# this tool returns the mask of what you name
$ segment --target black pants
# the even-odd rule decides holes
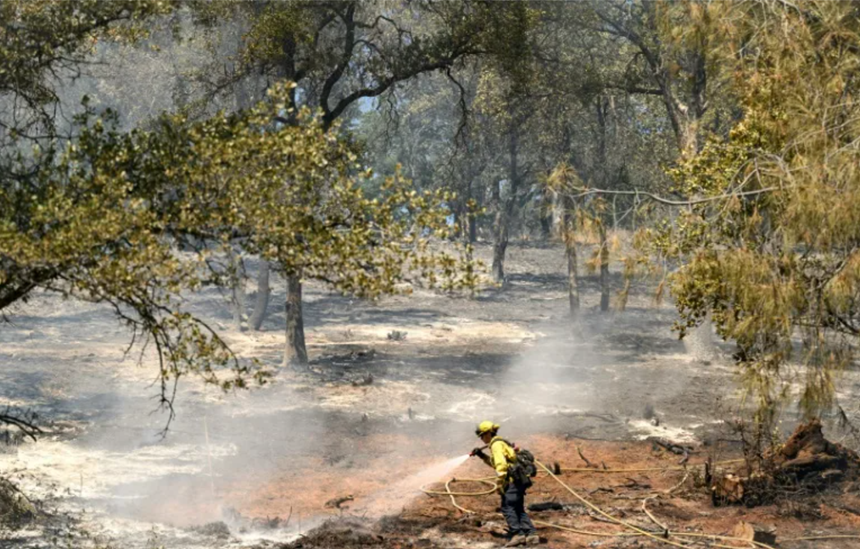
[[[510,482],[506,489],[501,496],[501,511],[505,518],[510,532],[512,536],[517,534],[528,535],[536,533],[536,529],[525,511],[525,504],[524,500],[525,496],[526,488],[518,486],[514,482]]]

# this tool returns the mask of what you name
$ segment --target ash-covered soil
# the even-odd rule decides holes
[[[442,471],[438,465],[475,447],[474,424],[484,418],[501,422],[506,436],[528,442],[553,462],[576,463],[575,441],[609,465],[667,461],[638,441],[654,435],[730,455],[737,450],[723,422],[736,414],[739,401],[734,368],[725,359],[698,360],[670,329],[677,316],[670,303],[655,304],[652,281],[635,284],[625,311],[599,312],[597,278],[583,276],[583,314],[573,323],[567,313],[564,254],[560,246],[511,246],[505,288],[487,288],[476,297],[448,296],[422,290],[373,303],[342,297],[310,284],[305,291],[306,332],[312,363],[308,372],[280,369],[284,333],[283,282],[276,281],[269,317],[259,333],[232,327],[226,296],[211,288],[188,298],[189,308],[212,322],[240,355],[258,358],[278,372],[272,384],[226,395],[189,377],[180,383],[175,420],[165,439],[159,436],[167,417],[154,411],[156,366],[150,354],[137,366],[139,349],[124,357],[128,334],[105,308],[49,296],[35,298],[0,330],[0,403],[37,412],[48,432],[38,442],[11,445],[0,458],[2,473],[39,501],[45,514],[21,528],[2,532],[1,544],[47,548],[58,538],[71,547],[256,547],[286,543],[328,520],[361,520],[369,535],[352,545],[465,547],[494,546],[499,541],[459,516],[448,500],[422,496],[417,489],[424,482],[475,473],[476,463]],[[560,546],[633,546],[641,540],[581,540],[556,531],[544,535]],[[683,525],[715,510],[673,502],[680,509],[673,524]],[[860,396],[860,374],[848,371],[842,400]],[[565,498],[542,479],[531,499]],[[460,503],[492,513],[495,496]],[[809,527],[845,529],[844,523],[821,521]],[[845,434],[827,422],[828,435],[838,440]],[[603,476],[581,482],[591,491]],[[745,510],[720,510],[735,519]],[[378,516],[403,514],[375,525]],[[489,247],[479,245],[478,252],[488,259]],[[306,536],[297,542],[322,547]],[[622,287],[620,275],[613,274],[615,289]],[[657,483],[677,483],[670,474]],[[731,520],[711,525],[724,530]],[[794,426],[789,412],[784,429]]]

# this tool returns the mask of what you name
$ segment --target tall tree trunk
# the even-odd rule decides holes
[[[237,329],[242,329],[242,325],[245,315],[246,300],[245,291],[245,268],[240,256],[231,246],[229,250],[232,271],[230,283],[231,291],[231,303],[233,322]],[[253,103],[253,88],[254,80],[250,82],[242,82],[235,86],[234,91],[235,104],[236,110],[245,110]],[[258,330],[265,316],[265,305],[264,303],[262,314],[253,328]],[[257,311],[255,310],[253,316],[257,319]],[[266,304],[269,298],[266,294]],[[268,280],[268,272],[265,279]]]
[[[678,148],[682,158],[688,158],[698,153],[698,134],[700,122],[707,110],[706,92],[707,77],[705,65],[705,56],[703,52],[699,51],[692,54],[694,66],[692,87],[686,104],[679,101],[672,88],[672,78],[661,70],[657,80],[662,92],[663,99],[669,120],[675,134]]]
[[[600,266],[600,283],[601,293],[600,308],[603,312],[608,311],[610,303],[609,259],[609,250],[607,238],[607,232],[604,224],[601,221],[598,225],[599,231],[600,248],[599,252]]]
[[[468,216],[468,225],[469,243],[473,244],[477,242],[477,223],[476,216],[471,213]]]
[[[689,158],[695,155],[698,150],[698,120],[691,120],[686,117],[682,117],[677,134],[678,145],[682,158]]]
[[[300,274],[288,274],[286,278],[287,284],[286,307],[286,341],[283,366],[297,366],[306,365],[308,361],[303,325],[302,300],[302,286]]]
[[[497,282],[504,282],[504,262],[509,239],[510,223],[516,204],[517,194],[520,182],[520,177],[518,162],[518,130],[515,122],[511,124],[509,135],[509,166],[508,175],[509,195],[506,200],[502,200],[499,184],[493,186],[493,199],[496,205],[496,213],[494,223],[494,244],[492,270],[493,279]]]
[[[552,194],[547,188],[542,192],[541,201],[540,214],[541,236],[544,241],[550,240],[552,235],[553,217],[553,201]]]
[[[233,307],[233,323],[237,329],[241,330],[245,314],[245,293],[244,288],[245,284],[244,277],[237,277],[232,286],[231,296],[231,300]]]
[[[270,267],[269,262],[261,257],[257,281],[258,287],[255,302],[255,306],[250,319],[249,324],[254,331],[259,330],[264,320],[267,313],[267,309],[270,296],[270,288],[269,279]]]
[[[600,307],[601,311],[608,311],[610,303],[609,254],[606,226],[606,212],[599,212],[596,220],[599,237],[599,244],[600,284],[601,294]],[[597,145],[597,157],[599,165],[596,174],[601,187],[605,187],[609,182],[606,150],[607,146],[607,113],[610,103],[603,97],[599,95],[596,99],[596,110],[598,126]]]
[[[577,272],[577,253],[575,241],[575,232],[573,213],[566,210],[564,215],[563,236],[566,251],[568,279],[568,296],[570,313],[573,318],[578,315],[580,307],[580,302]]]
[[[497,181],[493,183],[491,195],[495,210],[493,226],[493,240],[494,244],[493,251],[493,261],[491,271],[493,278],[496,282],[502,282],[504,278],[503,260],[507,244],[506,235],[502,235],[503,217],[503,207],[500,188],[501,183]],[[502,236],[505,236],[505,240],[502,244]]]
[[[473,209],[468,205],[472,204],[474,179],[470,177],[466,187],[466,201],[465,216],[467,228],[466,229],[468,233],[468,240],[469,244],[474,244],[477,240],[477,221]]]
[[[552,221],[551,214],[547,211],[543,211],[540,218],[541,232],[541,236],[542,240],[546,241],[550,240],[552,232]]]
[[[231,289],[231,305],[233,317],[233,322],[236,328],[241,331],[245,313],[245,276],[244,265],[239,255],[237,255],[231,246],[229,251],[232,271],[230,283]]]
[[[497,211],[494,223],[494,240],[492,270],[492,275],[494,280],[500,283],[504,281],[504,262],[508,240],[508,221],[505,215],[505,208],[501,208]]]

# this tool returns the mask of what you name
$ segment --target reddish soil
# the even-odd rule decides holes
[[[789,542],[790,538],[820,535],[860,535],[860,486],[851,483],[828,493],[800,498],[784,497],[776,504],[752,508],[735,506],[713,507],[706,488],[702,484],[703,466],[689,465],[689,474],[681,487],[668,496],[664,493],[680,483],[686,473],[677,470],[610,474],[595,472],[562,472],[560,478],[572,488],[605,511],[644,529],[654,531],[660,529],[642,512],[642,501],[653,494],[659,497],[648,501],[648,509],[658,520],[674,530],[729,535],[740,521],[775,528],[780,547],[851,548],[860,547],[860,539],[842,539]],[[585,468],[585,463],[577,457],[577,445],[592,463],[625,469],[677,467],[678,456],[654,447],[648,442],[612,442],[565,440],[558,437],[538,436],[523,442],[547,463],[560,462],[562,471],[567,467]],[[562,486],[547,475],[541,473],[527,495],[527,503],[554,502],[565,504],[566,511],[530,512],[533,519],[576,529],[598,532],[623,532],[622,527],[601,521]],[[657,547],[665,544],[639,538],[603,538],[581,535],[539,525],[540,536],[548,541],[550,547]],[[497,512],[498,500],[496,494],[479,497],[460,497],[457,504],[475,512],[477,520],[461,530],[461,534],[477,541],[491,541],[496,537],[478,527],[478,522],[503,522]],[[453,523],[463,519],[463,514],[452,506],[448,497],[422,497],[401,515],[406,520],[444,519]],[[469,478],[486,476],[489,469],[473,460],[454,472],[454,477]],[[451,489],[467,491],[484,489],[473,484],[457,484]],[[691,463],[703,463],[705,455],[690,458]]]
[[[338,517],[346,513],[362,513],[370,503],[380,504],[378,494],[394,481],[408,477],[423,466],[446,459],[428,443],[417,442],[406,435],[396,434],[374,434],[358,439],[351,450],[361,463],[333,463],[330,457],[305,457],[292,469],[283,466],[276,473],[257,471],[238,477],[218,491],[219,499],[230,502],[241,515],[254,518],[277,517],[285,519],[292,513],[295,521],[300,514],[305,517]],[[327,502],[352,495],[353,500],[345,502],[339,508]],[[402,507],[402,501],[390,501],[392,513]],[[379,448],[389,448],[389,453],[378,453]]]

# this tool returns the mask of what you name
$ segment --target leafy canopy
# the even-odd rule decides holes
[[[800,386],[799,401],[804,411],[812,415],[835,404],[835,383],[839,372],[854,358],[854,347],[860,331],[860,153],[858,146],[860,107],[855,73],[860,63],[860,25],[855,5],[848,3],[804,2],[795,6],[789,3],[726,4],[716,36],[722,66],[729,68],[734,92],[744,114],[725,139],[711,139],[699,154],[682,163],[673,174],[680,191],[689,196],[723,199],[697,203],[682,215],[675,225],[655,237],[659,248],[669,256],[687,259],[673,278],[673,288],[683,320],[682,331],[700,321],[709,311],[721,336],[736,341],[746,387],[757,400],[761,420],[773,416],[779,403],[792,396],[792,384]]]

